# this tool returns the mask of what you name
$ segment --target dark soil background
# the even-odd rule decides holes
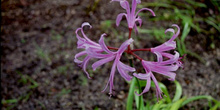
[[[81,50],[76,50],[76,44],[77,40],[75,36],[75,31],[85,21],[90,22],[93,27],[90,31],[87,27],[84,31],[89,37],[97,42],[103,32],[108,34],[106,41],[112,46],[118,47],[124,41],[124,37],[119,38],[114,33],[124,36],[128,36],[128,31],[126,26],[126,22],[123,18],[122,24],[118,27],[115,26],[115,20],[118,13],[124,12],[118,3],[110,3],[109,0],[19,0],[1,0],[1,12],[2,16],[1,27],[1,82],[2,110],[11,109],[31,110],[35,109],[39,110],[44,109],[50,110],[59,109],[69,110],[74,109],[114,109],[125,109],[127,94],[128,96],[129,85],[117,74],[114,81],[115,85],[115,96],[109,98],[108,92],[100,93],[108,81],[111,64],[107,64],[101,69],[94,71],[88,65],[88,70],[93,79],[88,79],[81,69],[73,62],[75,54]],[[204,62],[201,61],[192,56],[188,55],[184,60],[184,69],[178,70],[176,80],[179,81],[183,88],[183,96],[189,97],[199,95],[209,95],[220,101],[220,47],[219,43],[220,39],[218,30],[204,23],[200,23],[202,28],[208,31],[212,31],[211,34],[198,33],[192,29],[185,42],[187,49],[200,55]],[[157,27],[161,26],[165,28],[169,27],[174,23],[179,24],[182,31],[183,27],[180,22],[152,22],[144,18],[142,28],[149,28],[153,26]],[[147,39],[148,36],[140,34],[139,37],[145,37],[145,40],[141,40],[137,41],[136,47],[155,46],[161,44],[151,37],[151,39]],[[197,16],[206,16],[211,14],[220,15],[216,7],[211,6],[207,3],[208,6],[206,10],[198,9]],[[201,109],[208,105],[206,100],[200,100],[187,105],[184,109],[192,108]],[[175,84],[165,78],[158,75],[157,77],[159,81],[163,82],[167,85],[171,95],[175,92]],[[146,99],[156,91],[152,88],[150,92],[144,95]],[[114,22],[109,27],[105,25],[105,20],[110,20]],[[214,48],[210,48],[211,43],[215,45]],[[161,15],[159,10],[154,13]]]

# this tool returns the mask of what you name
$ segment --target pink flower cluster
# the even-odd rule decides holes
[[[127,40],[118,48],[106,46],[104,41],[105,33],[101,35],[98,43],[93,41],[86,36],[84,32],[83,27],[87,26],[91,28],[93,27],[87,22],[84,22],[81,27],[76,30],[77,44],[77,48],[85,49],[84,50],[76,54],[74,61],[81,67],[82,67],[88,78],[90,78],[89,74],[86,70],[89,60],[94,58],[99,60],[92,64],[93,71],[94,70],[102,65],[107,63],[113,61],[109,79],[107,84],[103,91],[105,91],[109,84],[109,94],[112,95],[114,87],[113,82],[116,71],[116,68],[119,73],[126,81],[130,81],[133,77],[143,80],[147,81],[145,88],[142,93],[136,95],[141,95],[149,91],[151,83],[151,79],[153,81],[156,87],[156,94],[158,98],[162,98],[162,92],[154,75],[154,73],[163,74],[161,75],[167,76],[170,80],[174,81],[176,75],[174,72],[180,67],[182,67],[181,59],[179,53],[176,51],[174,51],[174,54],[169,53],[170,50],[174,50],[176,47],[176,41],[174,41],[180,32],[178,25],[174,24],[172,26],[177,28],[177,32],[175,33],[174,29],[170,28],[165,31],[165,33],[172,32],[173,36],[169,40],[162,44],[156,47],[144,49],[130,49],[130,44],[134,41],[131,37],[131,32],[134,27],[137,33],[136,22],[137,22],[141,25],[142,21],[140,17],[136,14],[143,10],[147,10],[151,12],[153,16],[155,16],[154,12],[150,9],[146,8],[140,9],[135,15],[135,11],[138,4],[142,2],[139,0],[132,0],[132,6],[130,11],[129,1],[124,0],[111,0],[114,1],[120,2],[121,7],[125,9],[128,13],[122,13],[118,15],[116,21],[117,27],[121,21],[123,16],[125,16],[127,20],[129,31],[129,36]],[[132,67],[127,65],[120,61],[123,53],[126,53],[132,55],[136,58],[139,59],[146,73],[135,73],[136,69]],[[134,52],[138,51],[149,51],[157,56],[157,61],[147,61],[143,59],[134,53]],[[79,60],[80,56],[85,56],[83,60]],[[134,76],[129,75],[129,72],[133,73]],[[82,36],[78,35],[80,31]],[[115,50],[117,51],[110,51]]]

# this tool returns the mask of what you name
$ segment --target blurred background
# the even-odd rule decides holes
[[[81,51],[76,48],[77,40],[75,36],[75,31],[85,21],[89,22],[94,27],[91,29],[85,28],[86,36],[97,42],[103,32],[108,34],[105,40],[109,46],[118,47],[128,36],[127,22],[124,17],[119,27],[116,27],[115,20],[118,14],[124,11],[117,2],[110,3],[110,0],[1,0],[1,13],[2,17],[1,24],[1,92],[2,99],[1,102],[2,106],[1,110],[20,109],[24,110],[31,109],[46,109],[50,110],[59,109],[87,109],[91,110],[108,109],[125,109],[127,94],[128,96],[129,85],[120,75],[116,74],[114,81],[115,89],[115,95],[109,99],[108,92],[100,93],[105,86],[108,80],[111,68],[111,63],[105,65],[93,72],[90,65],[87,69],[93,79],[88,79],[81,69],[73,62],[75,54]],[[214,0],[142,0],[142,4],[138,5],[138,9],[145,7],[150,8],[155,12],[156,17],[151,16],[150,12],[144,12],[139,14],[143,20],[143,24],[138,34],[133,33],[132,36],[135,40],[134,45],[135,48],[147,48],[159,45],[169,39],[170,35],[165,35],[163,32],[173,24],[177,24],[181,27],[181,32],[177,40],[177,49],[182,55],[186,54],[184,61],[184,68],[177,71],[176,80],[180,82],[183,90],[182,96],[190,97],[200,95],[208,95],[213,97],[217,100],[220,100],[220,42],[220,0]],[[188,104],[182,108],[183,110],[194,109],[207,109],[209,106],[208,100],[202,99]],[[166,85],[171,96],[175,93],[175,84],[160,75],[156,75],[157,79]],[[155,89],[151,88],[149,92],[144,95],[144,99],[154,99]],[[147,59],[152,59],[151,53],[137,53]],[[136,67],[143,71],[141,66],[136,65]]]

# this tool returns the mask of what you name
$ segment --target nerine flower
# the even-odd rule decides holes
[[[166,42],[156,47],[152,48],[151,47],[151,52],[155,53],[157,56],[157,62],[147,61],[142,60],[142,64],[144,68],[146,73],[145,74],[141,73],[138,74],[134,73],[133,75],[138,78],[143,80],[147,80],[147,84],[146,84],[145,88],[141,94],[139,94],[137,95],[141,95],[144,93],[148,92],[150,88],[150,86],[151,78],[154,82],[156,87],[156,94],[158,99],[158,97],[162,98],[161,93],[162,95],[162,92],[158,85],[158,83],[152,72],[155,72],[166,76],[170,78],[169,79],[173,81],[174,80],[176,75],[174,72],[175,71],[180,67],[182,66],[182,63],[178,60],[182,58],[179,57],[179,53],[175,51],[174,53],[175,53],[174,55],[167,52],[166,51],[174,50],[176,47],[176,43],[174,40],[179,34],[179,30],[180,30],[178,26],[174,24],[175,25],[171,25],[177,27],[178,28],[176,35],[173,29],[170,29],[172,28],[166,30],[165,33],[166,33],[169,31],[175,34]],[[163,60],[163,56],[164,57],[168,58],[168,60]]]
[[[101,52],[103,51],[100,45],[97,43],[89,39],[85,34],[83,30],[83,27],[88,26],[91,28],[93,27],[87,22],[84,22],[81,27],[82,28],[79,28],[75,31],[78,42],[77,40],[77,48],[85,49],[85,50],[76,54],[75,57],[74,62],[76,62],[79,66],[83,68],[84,72],[86,73],[88,78],[90,78],[90,77],[87,71],[86,72],[86,67],[89,61],[89,60],[93,57],[89,56],[87,54],[87,50],[90,49],[91,49],[95,52]],[[77,58],[85,55],[87,55],[86,57],[85,57],[83,61],[82,61]],[[80,34],[79,36],[78,31],[80,31],[83,37],[80,37]]]
[[[131,29],[135,28],[135,29],[137,33],[137,27],[136,22],[139,22],[140,27],[142,23],[142,21],[140,17],[139,15],[138,17],[138,12],[139,14],[142,11],[146,10],[151,12],[154,17],[155,15],[155,14],[151,9],[147,8],[143,8],[138,11],[137,12],[137,13],[135,13],[137,5],[138,4],[142,2],[139,0],[132,0],[132,4],[131,9],[129,3],[127,0],[113,0],[111,1],[116,1],[120,2],[121,7],[125,9],[127,11],[127,15],[126,13],[121,13],[117,16],[116,23],[116,24],[118,27],[121,21],[123,16],[125,16],[126,17],[129,29]]]
[[[145,88],[141,94],[136,94],[138,95],[142,95],[144,93],[148,92],[150,88],[151,79],[152,79],[156,87],[156,94],[157,98],[162,98],[161,93],[162,95],[162,92],[159,86],[158,87],[158,83],[152,72],[155,72],[163,75],[169,77],[169,80],[175,80],[175,78],[176,74],[172,71],[176,71],[179,67],[180,66],[175,63],[178,61],[179,57],[179,53],[177,52],[176,51],[174,57],[168,60],[164,61],[159,61],[155,62],[142,60],[142,65],[144,68],[146,73],[145,74],[141,73],[138,74],[134,73],[133,75],[138,78],[143,80],[147,80],[147,82]]]
[[[177,32],[175,33],[174,29],[170,28],[165,31],[165,35],[167,32],[172,32],[174,34],[169,40],[162,44],[156,47],[152,48],[151,47],[151,52],[155,53],[157,56],[158,63],[159,61],[160,63],[163,59],[163,57],[169,58],[173,58],[175,56],[165,51],[167,51],[174,50],[176,47],[176,41],[174,41],[179,34],[180,33],[180,29],[178,25],[174,24],[172,26],[177,28]],[[178,64],[178,65],[182,67],[182,64],[178,59],[176,63]],[[181,59],[180,57],[179,59]]]
[[[104,92],[106,89],[108,85],[110,85],[109,92],[110,90],[109,94],[112,95],[112,91],[114,87],[113,82],[116,69],[117,67],[117,69],[120,74],[125,80],[130,81],[132,78],[133,77],[129,75],[128,72],[134,72],[135,70],[136,69],[131,67],[127,65],[126,65],[120,61],[121,56],[124,51],[125,51],[129,44],[131,44],[133,41],[133,39],[131,38],[123,43],[118,50],[119,51],[114,52],[110,51],[105,44],[104,41],[103,37],[106,35],[104,34],[100,37],[99,43],[101,47],[104,51],[107,54],[101,53],[99,53],[95,52],[91,49],[88,50],[88,55],[94,58],[97,58],[102,59],[96,62],[92,65],[93,70],[94,70],[98,67],[104,64],[113,60],[114,60],[114,62],[112,66],[109,80],[106,86],[102,92]]]

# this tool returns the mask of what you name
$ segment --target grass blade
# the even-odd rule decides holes
[[[134,91],[135,87],[135,83],[136,81],[134,77],[131,82],[131,83],[128,96],[127,100],[126,109],[127,110],[133,110],[133,105],[132,107],[133,103]]]
[[[206,96],[205,95],[201,96],[195,96],[187,99],[182,103],[181,107],[182,107],[187,104],[193,101],[201,99],[206,99],[210,100],[214,99],[210,96]]]
[[[176,90],[175,95],[173,99],[173,102],[178,101],[180,98],[182,94],[182,88],[179,82],[178,81],[174,81],[174,82],[176,85]]]

